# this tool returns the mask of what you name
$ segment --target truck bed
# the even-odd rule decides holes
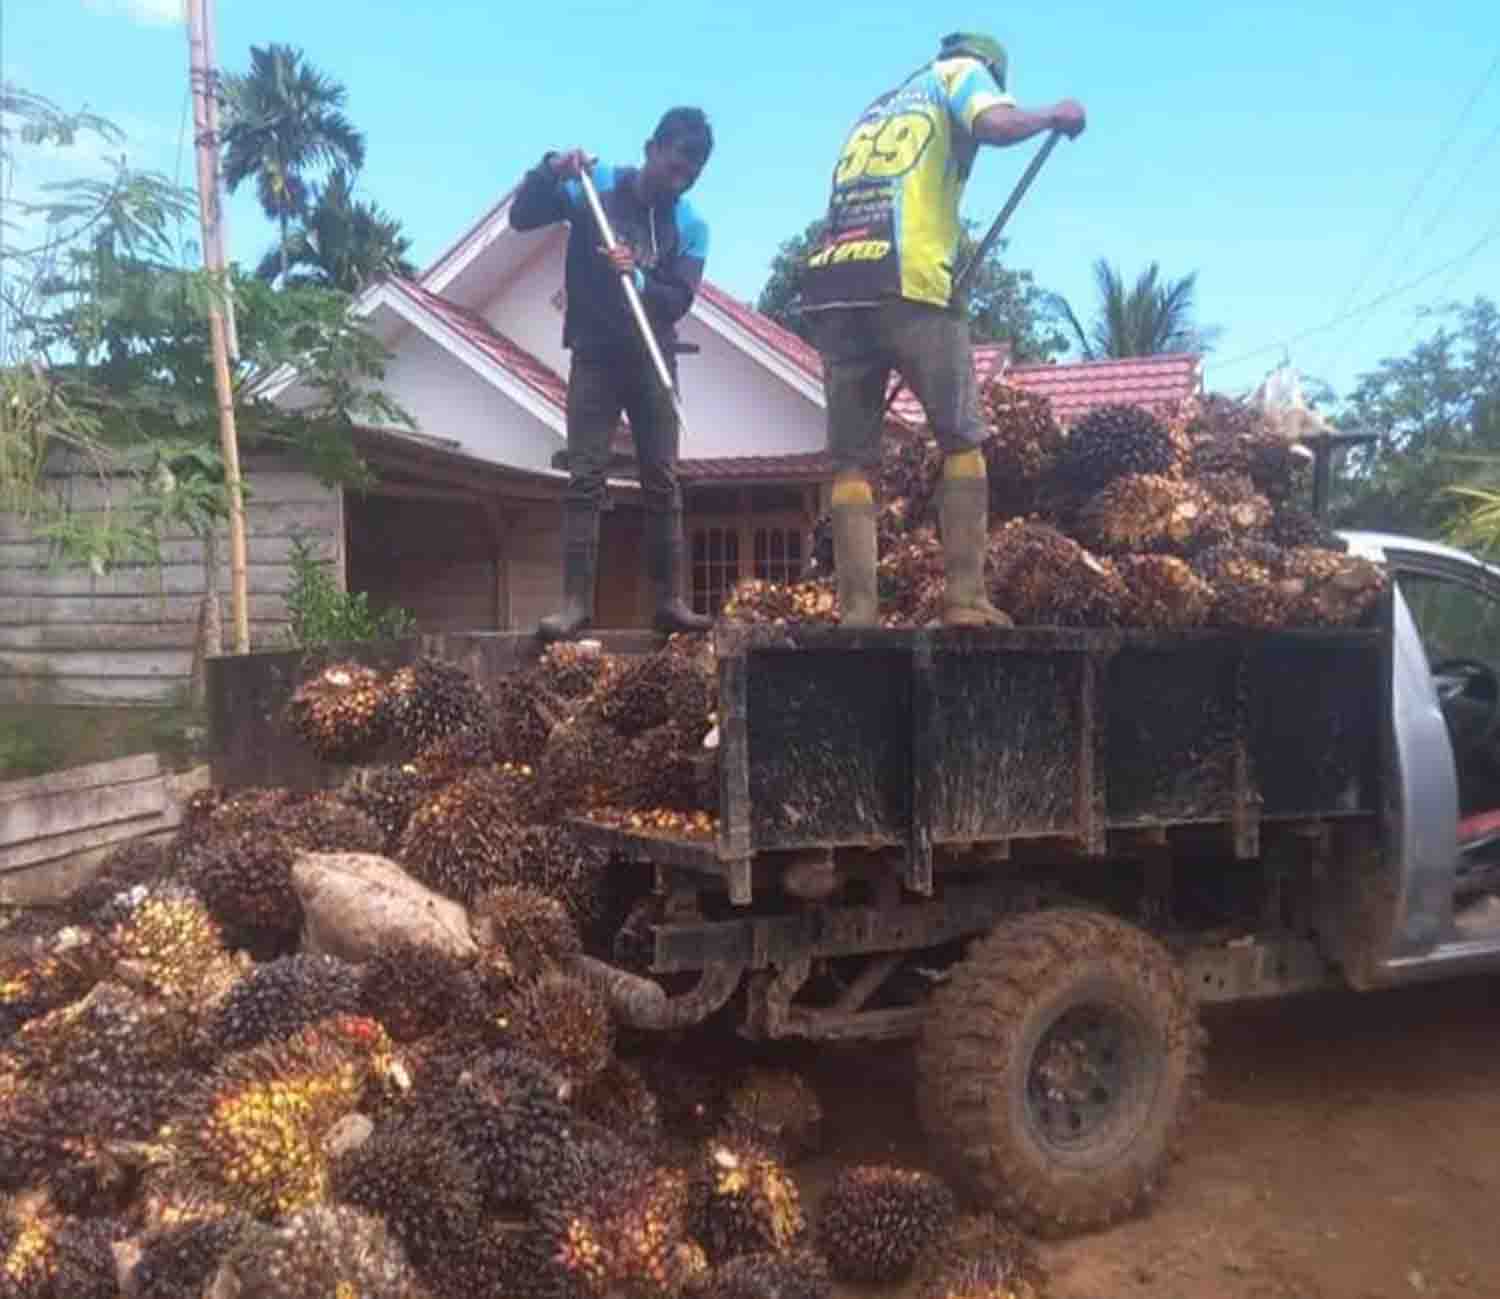
[[[1262,821],[1374,816],[1380,807],[1381,758],[1390,698],[1389,618],[1374,628],[1253,633],[1209,630],[1175,632],[1034,628],[985,630],[720,627],[716,632],[720,702],[719,822],[715,839],[672,839],[579,820],[574,828],[597,843],[634,857],[723,876],[735,903],[750,901],[750,863],[758,853],[847,847],[904,848],[909,888],[930,892],[934,848],[1062,838],[1093,856],[1105,853],[1109,832],[1223,824],[1239,858],[1255,857]]]

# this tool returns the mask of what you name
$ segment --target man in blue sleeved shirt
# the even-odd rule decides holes
[[[675,382],[675,325],[690,309],[707,259],[708,227],[682,196],[696,181],[711,152],[714,138],[706,116],[696,108],[674,108],[664,115],[646,146],[642,167],[616,167],[595,162],[578,150],[548,154],[525,178],[511,205],[511,227],[524,232],[567,219],[571,227],[566,251],[564,345],[572,351],[568,388],[567,427],[570,481],[564,500],[564,609],[541,620],[537,634],[545,640],[572,639],[593,621],[600,513],[605,497],[611,438],[623,409],[634,439],[647,518],[647,568],[655,596],[654,627],[664,632],[707,631],[712,621],[687,609],[678,592],[683,560],[682,498],[676,470],[679,432],[673,401],[662,389],[618,278],[631,273]],[[609,255],[577,176],[587,167],[619,246]]]

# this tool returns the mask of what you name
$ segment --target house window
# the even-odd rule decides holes
[[[694,611],[715,617],[740,578],[739,533],[734,527],[709,526],[695,529],[692,535],[692,602]]]
[[[757,527],[754,533],[754,575],[756,579],[780,583],[797,582],[802,576],[803,536],[799,529],[778,527]]]

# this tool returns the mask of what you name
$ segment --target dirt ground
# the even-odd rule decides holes
[[[1056,1299],[1409,1299],[1413,1296],[1500,1297],[1500,1233],[1493,1216],[1500,1194],[1500,980],[1470,979],[1377,994],[1341,994],[1214,1012],[1204,1018],[1211,1037],[1206,1094],[1182,1158],[1150,1214],[1093,1236],[1041,1247]],[[924,1151],[911,1101],[909,1052],[861,1049],[814,1055],[808,1061],[826,1106],[826,1153],[798,1170],[813,1205],[833,1166],[866,1159],[923,1163]]]

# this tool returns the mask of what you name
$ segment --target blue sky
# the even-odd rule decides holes
[[[290,42],[349,87],[349,112],[370,139],[363,189],[405,221],[419,263],[435,255],[547,148],[580,145],[611,159],[633,160],[660,111],[675,103],[700,103],[715,121],[719,146],[693,197],[712,227],[709,277],[747,300],[757,295],[778,242],[822,212],[828,174],[848,122],[871,97],[914,68],[949,29],[989,29],[1011,48],[1012,88],[1026,106],[1074,95],[1089,108],[1090,130],[1058,148],[1010,226],[1009,260],[1081,305],[1090,302],[1092,260],[1105,254],[1131,276],[1155,258],[1170,276],[1198,270],[1202,320],[1224,327],[1207,365],[1209,385],[1236,391],[1255,383],[1287,347],[1295,365],[1346,390],[1358,373],[1421,337],[1415,308],[1445,298],[1500,293],[1500,11],[1491,0],[1436,0],[1379,7],[1342,1],[1209,6],[1200,0],[1107,0],[1013,9],[947,4],[733,2],[509,3],[505,0],[365,0],[219,0],[219,51],[226,68],[245,67],[251,43]],[[85,103],[129,130],[131,162],[192,181],[191,139],[183,134],[187,51],[174,0],[0,0],[3,75],[70,107]],[[988,224],[1036,142],[983,155],[966,195],[965,212]],[[232,204],[232,255],[253,263],[273,239],[247,188]],[[1327,322],[1461,257],[1484,238],[1488,246],[1383,305],[1332,329]]]

